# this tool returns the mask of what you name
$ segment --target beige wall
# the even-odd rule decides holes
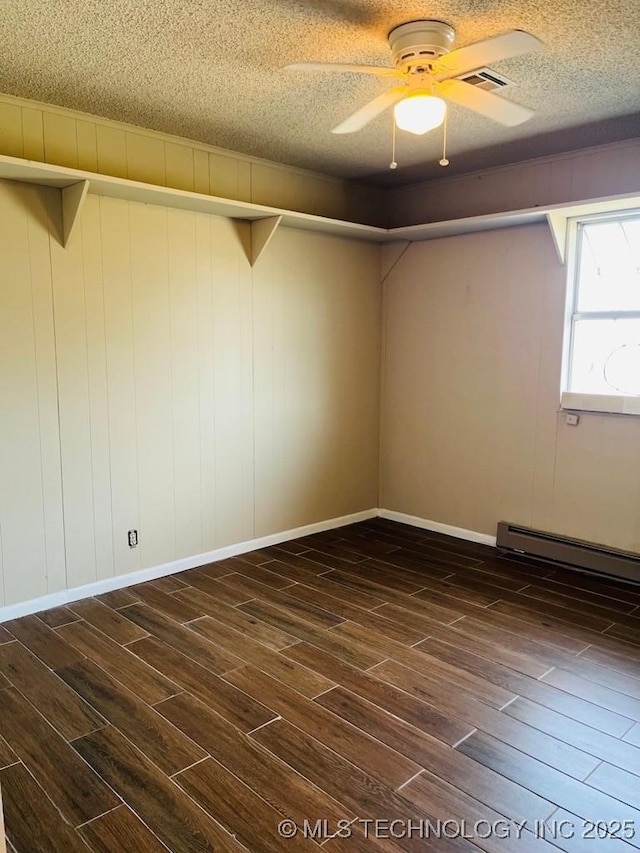
[[[381,476],[381,507],[495,536],[497,521],[505,520],[638,551],[640,547],[640,419],[584,414],[577,428],[568,426],[558,411],[564,306],[565,272],[559,264],[547,226],[537,225],[412,244],[388,277],[385,287]]]
[[[640,420],[586,414],[577,429],[568,427],[558,410],[565,278],[546,226],[532,226],[386,248],[308,232],[280,228],[253,270],[244,251],[249,225],[201,214],[89,196],[68,249],[52,236],[59,200],[57,191],[4,181],[0,187],[0,604],[9,605],[264,535],[377,506],[493,535],[500,518],[640,551]],[[0,96],[0,153],[332,216],[357,218],[354,209],[380,211],[368,189],[79,114]],[[434,193],[422,187],[403,189],[406,220],[441,218],[631,191],[640,147],[628,142],[611,151],[592,151],[452,180]],[[384,284],[384,327],[381,334],[381,276],[404,250]],[[140,530],[140,547],[127,548],[126,530]],[[383,404],[379,410],[381,338]]]
[[[541,207],[636,192],[640,192],[640,140],[634,140],[601,146],[449,178],[445,177],[425,183],[390,190],[388,197],[390,227],[395,227],[535,207]]]
[[[246,156],[232,151],[42,103],[0,94],[0,154],[60,165],[108,175],[274,207],[386,227],[394,227],[583,200],[640,191],[640,140],[633,140],[605,145],[458,176],[386,189]]]
[[[235,152],[45,104],[0,94],[0,154],[34,160],[164,186],[280,208],[376,225],[384,225],[386,218],[382,191],[369,186],[242,155]]]
[[[68,249],[62,249],[49,230],[57,191],[0,181],[0,555],[5,606],[263,535],[377,506],[380,327],[379,249],[375,246],[307,232],[280,229],[252,271],[237,230],[249,227],[207,215],[89,196]],[[130,551],[126,537],[128,528],[139,529],[140,546]]]

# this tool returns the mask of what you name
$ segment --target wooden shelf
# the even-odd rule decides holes
[[[389,237],[387,229],[244,202],[160,186],[63,167],[0,155],[0,179],[15,180],[63,189],[73,185],[88,182],[88,192],[97,195],[199,212],[248,221],[253,221],[281,217],[280,224],[288,227],[316,231],[375,242],[385,241]]]
[[[530,224],[547,222],[551,229],[559,259],[564,263],[566,250],[567,221],[572,218],[636,208],[640,208],[640,196],[636,193],[622,195],[614,196],[573,203],[567,203],[487,214],[457,219],[396,228],[389,231],[395,240],[419,241]]]
[[[537,208],[480,215],[452,220],[448,220],[402,227],[392,229],[388,232],[394,234],[394,239],[414,241],[426,240],[515,226],[546,221],[546,213],[544,209]]]
[[[72,190],[61,194],[61,229],[65,244],[79,215],[86,193],[206,213],[256,223],[265,219],[264,225],[252,227],[253,248],[250,259],[253,264],[278,226],[309,230],[378,243],[402,241],[421,241],[547,221],[552,232],[560,260],[564,263],[567,221],[572,217],[617,210],[640,207],[640,197],[637,193],[609,197],[574,203],[515,210],[389,229],[276,208],[160,186],[59,166],[0,155],[0,178]]]

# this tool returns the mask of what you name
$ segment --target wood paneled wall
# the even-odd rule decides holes
[[[243,155],[235,152],[42,103],[0,94],[0,154],[30,159],[165,186],[285,209],[386,227],[396,227],[532,207],[573,202],[640,191],[640,141],[633,139],[466,174],[389,188],[341,179]]]
[[[564,412],[559,412],[566,270],[558,263],[549,229],[544,224],[411,244],[388,278],[385,287],[381,478],[381,507],[495,536],[499,519],[640,552],[640,419],[584,413],[577,428],[566,424]]]
[[[380,324],[379,248],[373,245],[287,229],[279,230],[253,271],[241,245],[247,225],[207,215],[90,196],[67,250],[51,234],[50,224],[57,191],[0,181],[0,551],[5,605],[156,565],[289,528],[371,508],[377,505],[377,451]],[[127,530],[139,529],[139,548],[128,549]]]
[[[0,182],[0,358],[0,561],[2,565],[2,591],[4,603],[30,599],[65,587],[65,567],[61,469],[49,222],[57,191],[37,189],[9,182]]]
[[[164,186],[280,208],[377,225],[385,225],[386,215],[383,190],[369,186],[243,155],[188,140],[45,104],[0,94],[0,154],[29,159]]]
[[[389,191],[387,202],[390,213],[388,228],[535,207],[542,207],[632,193],[640,193],[640,140],[634,139],[623,142],[599,146],[462,175],[398,188]]]

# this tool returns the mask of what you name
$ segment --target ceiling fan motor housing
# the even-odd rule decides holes
[[[418,20],[399,25],[389,32],[388,38],[394,64],[399,70],[410,71],[421,69],[427,69],[434,60],[450,51],[455,37],[455,31],[451,26],[443,22],[432,20]]]

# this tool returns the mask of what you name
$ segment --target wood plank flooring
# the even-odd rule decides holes
[[[640,847],[640,587],[499,555],[494,549],[378,519],[217,562],[165,578],[5,623],[0,632],[0,776],[10,850],[19,853],[62,850],[137,853],[212,851],[361,851],[546,851],[631,853]],[[299,827],[294,838],[284,839],[277,826],[287,818]]]

